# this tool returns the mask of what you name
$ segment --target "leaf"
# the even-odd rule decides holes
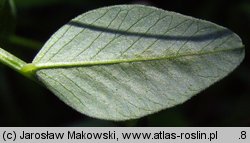
[[[153,7],[137,5],[118,5],[116,6],[106,7],[91,11],[81,15],[71,21],[56,32],[47,42],[35,58],[32,63],[35,67],[37,77],[53,92],[64,102],[78,111],[92,117],[111,120],[124,120],[142,117],[182,103],[227,75],[238,66],[244,57],[244,47],[239,37],[228,29],[206,21],[159,9]]]
[[[7,39],[10,34],[11,33],[12,33],[15,26],[14,24],[15,18],[15,12],[13,4],[13,1],[11,0],[0,0],[0,43],[2,44]]]

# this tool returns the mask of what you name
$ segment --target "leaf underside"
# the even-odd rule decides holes
[[[38,54],[33,61],[38,70],[35,75],[53,92],[63,101],[78,111],[92,117],[111,120],[124,120],[138,118],[176,105],[182,103],[227,75],[238,66],[244,57],[244,47],[239,37],[228,29],[209,22],[182,15],[177,13],[166,11],[152,7],[137,5],[119,5],[102,8],[88,12],[77,17],[61,28],[51,37]]]

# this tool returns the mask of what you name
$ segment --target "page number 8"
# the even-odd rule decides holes
[[[241,131],[241,135],[239,139],[246,139],[246,131]]]

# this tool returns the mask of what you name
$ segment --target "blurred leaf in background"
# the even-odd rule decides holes
[[[4,44],[10,35],[14,31],[15,23],[15,10],[14,5],[12,0],[0,0],[0,45],[4,45]]]

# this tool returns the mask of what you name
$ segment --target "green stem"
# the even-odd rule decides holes
[[[23,37],[18,36],[16,35],[12,35],[11,37],[10,35],[9,42],[17,45],[20,46],[26,47],[31,49],[36,50],[40,49],[42,47],[42,43],[41,43],[37,41],[33,40]]]
[[[28,68],[28,67],[32,67],[32,66],[30,66],[34,64],[28,64],[22,60],[13,55],[6,51],[0,48],[0,63],[2,63],[13,69],[23,75],[31,79],[34,79],[33,72],[34,74],[33,70],[30,69],[32,68]],[[34,65],[33,68],[31,69],[35,69],[34,67],[35,67]]]

